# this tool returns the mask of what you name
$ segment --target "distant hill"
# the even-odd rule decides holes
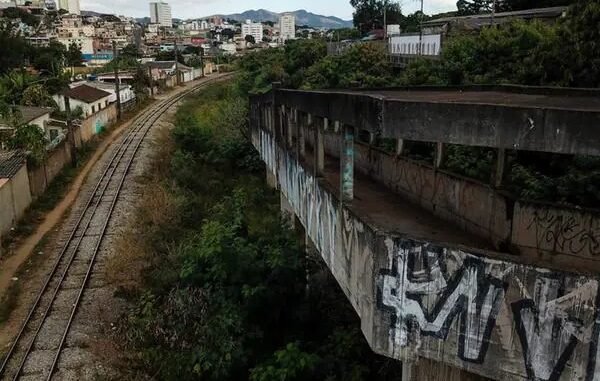
[[[296,18],[296,25],[307,25],[313,27],[320,28],[335,29],[351,27],[353,26],[352,21],[345,20],[332,16],[325,16],[319,15],[303,10],[299,10],[285,13],[292,13]],[[263,22],[268,21],[277,22],[281,14],[263,9],[257,10],[250,10],[240,13],[225,15],[221,15],[207,16],[210,17],[218,16],[227,19],[227,18],[243,22],[248,19],[258,22]]]

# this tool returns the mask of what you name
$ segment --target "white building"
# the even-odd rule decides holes
[[[94,44],[94,40],[92,37],[80,36],[75,36],[71,37],[61,37],[57,38],[57,41],[63,44],[68,49],[71,44],[76,44],[80,49],[83,55],[91,55],[95,53]]]
[[[81,82],[70,84],[70,88],[73,88],[84,85],[96,88],[104,91],[111,94],[111,95],[108,99],[109,104],[117,101],[116,91],[114,83],[101,82],[97,81],[83,81]],[[119,91],[120,95],[120,101],[122,105],[126,104],[135,100],[136,96],[132,86],[124,83],[121,83]]]
[[[280,39],[282,43],[290,39],[295,39],[296,35],[295,24],[295,16],[292,14],[283,14],[280,18],[279,22],[280,34]]]
[[[58,3],[58,8],[64,10],[68,11],[70,15],[71,14],[79,15],[80,13],[80,4],[79,0],[59,0]]]
[[[263,37],[263,25],[260,23],[254,23],[250,20],[248,20],[243,24],[242,25],[242,37],[244,38],[248,35],[249,35],[253,36],[256,42],[258,43],[262,41]]]
[[[168,3],[160,2],[150,2],[150,16],[152,24],[159,24],[163,27],[172,27],[172,16],[171,7]]]
[[[65,101],[65,97],[70,98],[70,108],[72,111],[79,107],[82,109],[84,119],[108,107],[110,103],[109,100],[112,94],[103,90],[98,89],[84,84],[67,90],[54,96],[52,96],[61,111],[66,111]]]

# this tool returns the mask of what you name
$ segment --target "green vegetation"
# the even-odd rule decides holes
[[[236,86],[223,84],[210,87],[184,105],[178,112],[174,132],[159,142],[159,153],[146,181],[154,186],[148,187],[134,225],[146,227],[132,239],[123,240],[121,276],[128,284],[123,291],[135,303],[123,327],[128,346],[134,350],[138,373],[150,374],[159,379],[202,380],[348,380],[395,379],[399,373],[397,362],[374,355],[362,337],[356,315],[322,263],[315,256],[306,256],[302,246],[304,242],[281,220],[278,195],[265,186],[263,164],[246,136],[247,100],[236,91]],[[137,256],[143,276],[140,284],[132,284],[131,255]]]

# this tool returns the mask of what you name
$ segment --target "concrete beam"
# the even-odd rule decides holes
[[[277,90],[277,101],[302,111],[351,125],[358,129],[381,133],[383,137],[410,140],[509,149],[549,152],[556,153],[600,156],[600,135],[597,127],[600,123],[600,106],[597,95],[584,96],[579,93],[563,96],[548,90],[549,95],[500,93],[490,95],[483,90],[470,95],[468,91],[451,90],[430,92],[413,89],[409,91],[382,91],[373,90],[364,92]],[[476,99],[480,93],[483,100]]]

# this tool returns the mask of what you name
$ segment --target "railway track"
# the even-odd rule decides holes
[[[51,380],[57,371],[62,353],[74,319],[93,270],[100,247],[105,237],[110,220],[125,180],[141,144],[152,127],[164,113],[186,96],[211,83],[228,78],[228,74],[202,82],[193,88],[160,102],[134,122],[110,158],[70,231],[66,240],[51,270],[0,367],[0,379],[5,380],[17,380],[25,376],[24,371],[29,365],[42,371],[27,374],[27,379]],[[32,356],[35,351],[43,352],[44,356],[40,357]]]

